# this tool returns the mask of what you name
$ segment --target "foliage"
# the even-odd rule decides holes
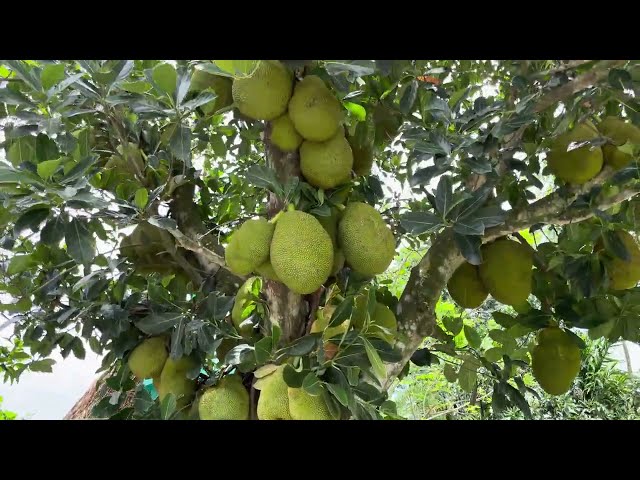
[[[13,412],[5,410],[0,409],[0,420],[14,420],[17,418],[17,414]],[[3,399],[4,398],[0,396],[0,407],[1,407]]]

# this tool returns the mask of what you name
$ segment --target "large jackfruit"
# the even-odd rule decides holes
[[[460,306],[464,308],[477,308],[482,304],[488,295],[488,292],[481,280],[478,267],[466,262],[457,269],[451,277],[447,285],[449,293],[455,302]]]
[[[623,290],[635,287],[640,280],[640,249],[633,236],[629,233],[619,229],[616,233],[618,237],[624,245],[631,259],[627,260],[612,255],[606,258],[604,262],[610,283],[611,290]],[[597,249],[601,248],[601,243],[595,247]]]
[[[602,148],[587,145],[567,151],[573,142],[578,143],[598,138],[600,134],[592,123],[587,122],[578,125],[571,131],[557,137],[553,142],[546,159],[550,171],[558,178],[570,184],[583,184],[595,177],[601,171],[603,164],[603,155]]]
[[[557,327],[549,327],[540,331],[538,335],[538,343],[532,351],[532,370],[534,376],[542,388],[551,395],[560,395],[567,392],[580,370],[581,361],[579,348],[564,331]]]
[[[303,140],[300,134],[296,130],[288,114],[285,114],[272,121],[270,138],[272,143],[283,152],[288,152],[297,150],[300,146]]]
[[[232,321],[235,327],[244,338],[250,336],[253,330],[253,325],[249,322],[244,320],[251,314],[245,316],[243,313],[245,309],[255,302],[252,290],[254,283],[257,279],[257,277],[249,277],[240,288],[236,294],[231,314]]]
[[[161,402],[170,393],[174,394],[178,408],[182,408],[190,403],[194,397],[196,386],[196,381],[188,378],[187,373],[191,370],[196,367],[197,363],[192,357],[182,357],[176,360],[169,357],[166,362],[160,376],[160,381],[157,388]]]
[[[300,148],[300,166],[302,174],[310,184],[319,188],[328,189],[336,187],[349,181],[353,164],[353,156],[351,148],[343,133],[341,131],[326,141],[318,142],[304,141]]]
[[[373,276],[384,272],[393,260],[395,253],[395,240],[392,232],[376,209],[368,204],[359,202],[350,202],[347,206],[338,225],[338,242],[347,263],[354,270],[362,275]]]
[[[289,114],[296,129],[306,141],[323,142],[333,137],[338,130],[343,117],[342,107],[339,101],[324,83],[320,77],[313,75],[309,75],[296,85],[289,104]]]
[[[605,136],[610,138],[613,144],[607,144],[603,146],[604,159],[604,163],[617,170],[622,168],[628,164],[633,158],[631,154],[620,151],[617,147],[625,144],[628,142],[635,144],[640,144],[640,128],[619,118],[613,117],[607,117],[602,120],[598,126],[601,133]]]
[[[288,393],[289,409],[293,420],[333,420],[334,418],[331,414],[327,405],[322,395],[313,396],[301,388],[294,388],[288,387]]]
[[[274,231],[274,224],[262,218],[246,220],[230,237],[228,244],[225,250],[225,260],[230,270],[238,275],[248,275],[258,267],[268,260],[269,257],[270,245]]]
[[[264,60],[259,62],[255,70],[248,76],[233,79],[232,92],[233,99],[239,111],[244,115],[255,120],[272,120],[285,113],[293,90],[293,77],[290,71],[278,61],[270,60]]]
[[[279,216],[272,239],[270,258],[273,269],[281,282],[294,292],[300,294],[309,294],[317,290],[328,278],[333,266],[334,254],[331,239],[325,230],[315,217],[307,213],[299,211],[286,211]]]
[[[156,377],[160,375],[168,357],[168,352],[166,346],[165,338],[161,337],[152,337],[143,341],[137,346],[133,350],[130,354],[128,360],[128,366],[136,378],[140,380]]]
[[[488,292],[498,301],[515,307],[519,307],[525,304],[532,290],[533,253],[530,248],[518,242],[504,238],[482,246],[483,263],[479,266],[480,277]]]
[[[285,381],[283,375],[284,365],[281,365],[269,375],[260,379],[260,394],[257,405],[257,416],[259,420],[292,420],[291,414],[289,409],[288,386]]]
[[[201,106],[201,108],[205,115],[209,115],[229,106],[233,103],[232,92],[232,79],[228,77],[211,74],[203,70],[197,69],[192,76],[190,86],[190,91],[194,96],[204,90],[211,89],[215,92],[216,98],[212,101]]]
[[[242,383],[242,378],[238,375],[227,375],[219,381],[216,385],[205,390],[200,399],[198,407],[200,420],[248,420],[250,416],[250,400],[248,392]]]

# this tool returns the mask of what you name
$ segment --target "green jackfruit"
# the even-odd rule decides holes
[[[480,277],[488,292],[499,302],[514,306],[520,306],[526,303],[532,289],[533,253],[528,247],[520,243],[505,238],[482,246],[483,261],[479,268]]]
[[[205,390],[200,399],[198,408],[199,414],[201,420],[248,420],[250,416],[250,400],[249,395],[242,383],[240,375],[227,375],[219,381],[216,385]]]
[[[601,171],[603,164],[603,155],[602,148],[587,145],[567,151],[573,141],[577,143],[595,139],[600,135],[596,128],[589,122],[578,125],[571,131],[561,135],[554,140],[546,159],[550,171],[558,178],[570,184],[583,184],[595,177]]]
[[[482,304],[488,295],[488,292],[480,278],[478,267],[466,262],[457,269],[451,277],[447,285],[449,293],[455,302],[460,306],[464,308],[477,308]]]
[[[311,395],[301,388],[294,388],[288,387],[288,393],[289,409],[293,420],[330,420],[334,419],[330,412],[326,403],[322,395],[314,396]]]
[[[269,258],[270,245],[274,231],[275,226],[264,218],[247,220],[230,236],[228,245],[225,250],[225,261],[232,272],[238,275],[248,275]]]
[[[640,144],[640,128],[619,118],[613,117],[607,117],[602,120],[598,126],[601,133],[605,136],[610,138],[613,144],[607,144],[603,146],[604,158],[604,163],[617,170],[622,168],[628,164],[633,158],[630,154],[620,151],[617,147],[625,144],[628,142],[635,144]]]
[[[270,138],[272,143],[283,152],[288,152],[297,150],[300,146],[303,140],[299,133],[296,130],[288,114],[285,114],[272,121]]]
[[[640,249],[633,236],[627,232],[619,229],[617,232],[618,237],[622,242],[631,258],[627,260],[617,257],[612,256],[608,257],[604,261],[612,290],[623,290],[635,287],[640,279]],[[599,244],[596,248],[600,247]]]
[[[549,327],[539,332],[538,341],[531,354],[533,375],[544,390],[551,395],[560,395],[567,392],[580,370],[581,361],[579,348],[564,331],[557,327]]]
[[[340,130],[338,133],[326,141],[322,142],[318,142],[304,141],[300,148],[300,167],[303,175],[310,184],[319,188],[330,189],[346,183],[350,180],[353,163],[353,156],[350,145]]]
[[[145,340],[135,347],[129,356],[128,361],[128,366],[136,378],[140,380],[155,377],[160,375],[168,356],[165,339],[162,337],[153,337]]]
[[[395,253],[395,240],[392,232],[376,209],[368,204],[359,202],[350,202],[347,206],[338,225],[338,242],[344,255],[346,263],[354,270],[362,275],[373,276],[384,272],[393,260]]]
[[[190,403],[194,397],[197,381],[187,378],[187,373],[197,365],[196,361],[190,357],[182,357],[176,360],[169,357],[166,362],[160,376],[160,383],[158,387],[158,392],[161,402],[170,393],[174,394],[178,408],[182,408]]]
[[[338,130],[343,117],[342,107],[340,102],[324,83],[320,77],[313,75],[309,75],[296,85],[289,104],[289,114],[296,130],[300,133],[305,140],[316,142],[323,142],[333,137]]]
[[[250,277],[239,289],[236,295],[231,315],[232,321],[235,327],[243,337],[249,336],[253,330],[253,325],[249,322],[244,320],[254,312],[252,311],[246,315],[242,315],[245,309],[255,302],[252,290],[254,283],[259,278],[255,277]]]
[[[299,211],[288,211],[281,214],[277,221],[271,244],[271,252],[270,257],[272,266],[277,276],[289,289],[299,294],[309,294],[317,290],[329,277],[333,264],[333,247],[331,239],[325,230],[315,217],[307,213]]]
[[[201,106],[202,110],[207,116],[229,106],[233,103],[232,92],[232,84],[233,82],[231,78],[213,74],[197,69],[193,74],[191,79],[190,90],[195,96],[202,91],[207,89],[211,89],[216,93],[216,98],[212,101]]]
[[[168,232],[145,221],[138,224],[130,235],[123,238],[120,245],[120,254],[133,262],[138,273],[151,273],[156,272],[162,274],[166,274],[173,273],[179,269],[172,254],[176,249],[174,237]]]
[[[232,96],[240,113],[255,120],[273,120],[285,113],[293,91],[293,77],[286,67],[278,61],[268,60],[262,60],[249,77],[234,78],[232,88]]]
[[[283,373],[284,365],[281,365],[273,372],[266,377],[261,378],[260,394],[257,405],[257,416],[259,420],[292,420],[289,408],[288,387],[283,377]]]

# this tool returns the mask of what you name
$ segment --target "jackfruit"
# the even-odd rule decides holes
[[[259,420],[292,420],[291,414],[289,409],[288,388],[283,376],[284,365],[282,365],[266,377],[261,378],[260,394],[257,405],[257,416]]]
[[[362,275],[373,276],[384,272],[393,260],[395,253],[395,240],[392,232],[386,224],[378,211],[373,207],[365,203],[357,202],[350,202],[347,206],[338,225],[338,241],[346,262],[354,270]]]
[[[232,97],[240,113],[255,120],[272,120],[284,114],[292,94],[293,86],[293,77],[286,67],[278,61],[268,60],[262,60],[249,77],[234,78],[232,88]]]
[[[488,295],[488,292],[480,278],[478,267],[466,262],[457,269],[451,277],[447,285],[449,293],[455,302],[460,306],[464,308],[477,308],[482,304]]]
[[[280,282],[278,277],[274,270],[270,260],[268,260],[256,268],[256,273],[266,279],[274,281]]]
[[[300,166],[302,174],[310,184],[319,188],[330,189],[342,184],[347,183],[350,179],[353,162],[353,156],[350,145],[341,131],[326,141],[322,142],[318,142],[304,141],[300,148]]]
[[[580,349],[563,330],[557,327],[548,327],[538,333],[538,343],[531,352],[533,374],[540,386],[548,393],[552,395],[560,395],[567,392],[580,370]]]
[[[252,290],[254,283],[257,279],[257,277],[251,277],[245,281],[238,291],[235,297],[234,304],[231,315],[232,321],[235,327],[242,336],[245,337],[249,336],[253,330],[253,325],[249,322],[245,321],[253,312],[253,310],[245,316],[243,313],[245,309],[255,302]]]
[[[377,337],[385,341],[390,344],[394,343],[397,332],[397,320],[395,314],[385,305],[377,301],[374,310],[367,328],[367,335]],[[367,313],[368,295],[364,294],[356,297],[355,309],[351,321],[353,325],[356,329],[362,329],[365,325],[365,321]]]
[[[303,140],[299,133],[296,130],[288,114],[285,114],[272,121],[270,138],[272,143],[283,152],[288,152],[297,150],[300,146]]]
[[[607,144],[603,146],[604,162],[617,170],[622,168],[628,164],[633,158],[630,154],[620,151],[617,147],[625,144],[628,142],[635,144],[640,144],[640,128],[619,118],[613,117],[605,117],[598,126],[601,133],[605,136],[610,138],[613,144]]]
[[[631,258],[627,260],[613,255],[605,259],[604,263],[606,268],[610,283],[611,290],[623,290],[635,287],[640,279],[640,250],[633,236],[627,232],[622,230],[617,230],[617,235],[624,245]]]
[[[322,395],[313,396],[301,388],[294,388],[288,387],[288,393],[289,409],[293,420],[330,420],[334,419],[330,412],[326,403]]]
[[[219,381],[216,385],[205,390],[200,399],[198,408],[199,414],[201,420],[248,420],[250,416],[250,400],[249,395],[239,375],[227,375]]]
[[[316,218],[307,213],[299,211],[286,211],[279,216],[271,244],[270,260],[273,268],[280,281],[295,293],[302,294],[308,294],[317,290],[329,277],[333,264],[333,247],[330,237]]]
[[[247,220],[230,236],[228,244],[225,250],[225,260],[230,270],[238,275],[248,275],[269,258],[270,245],[273,235],[275,226],[264,218]]]
[[[133,350],[130,354],[128,360],[128,366],[136,378],[140,380],[159,376],[168,357],[168,352],[166,348],[164,337],[153,337],[143,341],[137,346]]]
[[[602,148],[587,145],[567,151],[573,141],[577,143],[595,139],[601,135],[589,121],[578,125],[571,131],[556,137],[547,156],[547,163],[550,171],[558,178],[570,184],[583,184],[595,177],[601,171],[603,164],[603,155]]]
[[[289,103],[289,114],[296,129],[305,140],[317,142],[323,142],[335,136],[343,117],[342,107],[340,102],[325,84],[319,76],[309,75],[295,86],[293,94]]]
[[[532,251],[526,246],[518,242],[504,238],[482,246],[483,261],[479,267],[480,278],[488,292],[499,302],[514,306],[520,306],[526,303],[532,289],[532,279],[533,257]]]
[[[190,92],[197,94],[206,89],[211,89],[216,93],[216,98],[212,101],[201,106],[201,108],[205,115],[209,115],[229,106],[233,103],[232,92],[232,84],[233,82],[231,78],[218,75],[211,74],[203,70],[197,69],[192,76],[190,86]]]
[[[178,408],[182,408],[191,402],[195,393],[197,381],[187,378],[187,373],[197,365],[196,361],[190,357],[182,357],[176,360],[169,357],[166,362],[162,370],[160,377],[160,384],[158,387],[158,392],[161,402],[169,393],[173,393],[176,398],[176,403]]]
[[[176,263],[172,254],[176,247],[173,237],[170,233],[145,221],[138,224],[130,235],[123,238],[120,245],[120,254],[134,263],[137,272],[142,273],[150,273],[155,272],[163,274],[173,273],[177,267]]]

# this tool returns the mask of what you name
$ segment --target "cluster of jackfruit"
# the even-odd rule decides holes
[[[628,143],[632,145],[640,145],[640,128],[619,118],[610,116],[605,118],[596,126],[589,120],[577,125],[572,130],[561,135],[554,140],[547,156],[547,164],[551,172],[558,178],[569,184],[583,184],[595,177],[606,164],[616,170],[623,168],[633,159],[632,154],[619,148]],[[581,143],[592,141],[601,137],[605,137],[609,140],[603,146],[581,145]]]
[[[478,308],[490,293],[499,302],[513,306],[517,310],[526,307],[528,298],[532,290],[533,252],[530,248],[516,241],[505,238],[501,238],[491,243],[483,245],[481,249],[483,260],[479,266],[475,266],[467,262],[463,263],[452,275],[447,285],[448,290],[454,301],[463,308]]]
[[[270,221],[263,219],[252,219],[245,222],[231,235],[225,253],[225,260],[230,270],[240,276],[255,272],[271,280],[279,281],[297,294],[309,294],[314,292],[346,264],[362,275],[373,276],[385,271],[393,259],[395,252],[395,238],[378,211],[366,203],[350,202],[340,216],[336,210],[332,216],[319,219],[309,213],[293,210],[282,212]]]

